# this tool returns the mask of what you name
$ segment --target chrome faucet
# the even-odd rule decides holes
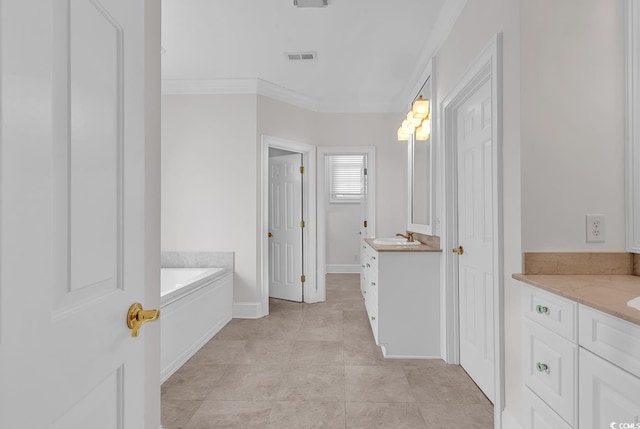
[[[414,233],[412,232],[407,231],[407,235],[401,234],[402,233],[397,233],[396,236],[405,238],[409,242],[414,242]]]

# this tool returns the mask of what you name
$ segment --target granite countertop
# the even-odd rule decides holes
[[[382,245],[374,244],[373,241],[376,238],[365,238],[364,240],[375,250],[381,252],[442,252],[442,249],[423,244],[413,246],[395,245]]]
[[[560,274],[513,274],[513,278],[543,289],[577,302],[599,310],[635,324],[640,325],[640,311],[627,305],[627,301],[640,296],[640,276],[630,275],[594,275],[590,274],[584,275]]]

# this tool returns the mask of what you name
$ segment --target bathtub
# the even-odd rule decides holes
[[[226,268],[161,268],[161,382],[165,381],[231,320],[233,296],[233,272]]]

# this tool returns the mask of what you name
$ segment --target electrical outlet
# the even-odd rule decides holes
[[[606,237],[605,230],[605,215],[586,215],[586,243],[600,243],[605,242]]]

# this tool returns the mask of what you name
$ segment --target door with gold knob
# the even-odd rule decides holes
[[[491,81],[487,81],[457,110],[458,232],[459,240],[458,247],[453,249],[458,265],[460,348],[460,362],[462,366],[492,402],[494,399],[494,299],[493,246],[494,232],[493,228],[492,157],[493,140],[491,114]]]
[[[0,171],[0,428],[41,428],[143,429],[160,427],[159,396],[159,324],[147,323],[133,339],[126,322],[130,304],[141,301],[148,308],[159,308],[159,112],[159,45],[159,2],[110,0],[73,0],[49,2],[38,0],[2,0],[0,51],[1,110]]]

